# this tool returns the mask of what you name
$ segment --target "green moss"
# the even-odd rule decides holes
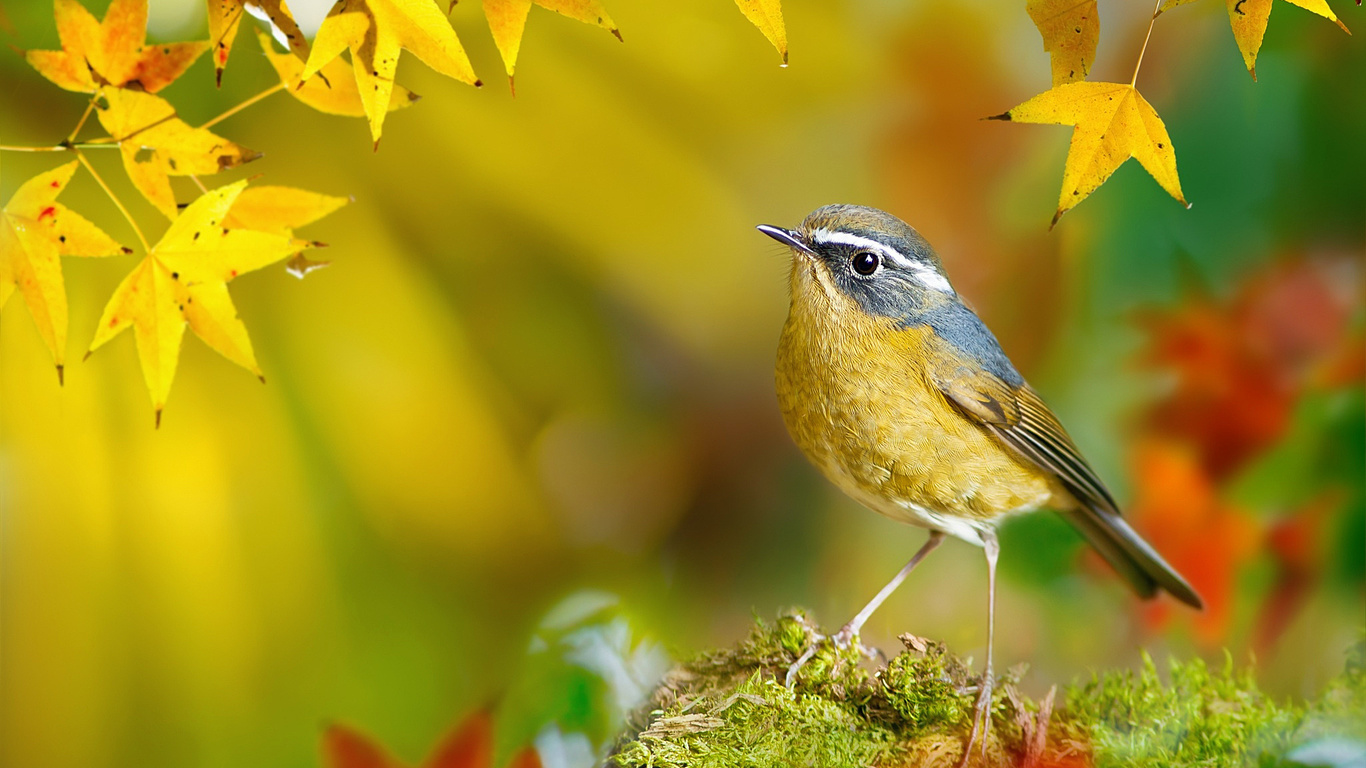
[[[747,639],[734,648],[706,652],[673,670],[655,692],[649,711],[639,712],[612,758],[616,765],[666,768],[740,766],[956,766],[971,724],[979,678],[941,644],[903,635],[904,651],[877,668],[855,648],[839,649],[818,635],[813,624],[802,612],[791,612],[770,625],[759,620]],[[1020,695],[1014,685],[1020,673],[1002,675],[992,703],[993,726],[987,763],[1163,767],[1228,766],[1283,768],[1311,765],[1348,765],[1366,758],[1366,642],[1354,647],[1346,669],[1314,702],[1277,702],[1259,691],[1250,670],[1236,670],[1229,658],[1215,671],[1201,661],[1171,662],[1166,683],[1145,653],[1141,670],[1102,673],[1069,688],[1059,712],[1052,712],[1052,700],[1037,704]],[[790,688],[783,684],[789,667],[804,651],[815,649]]]

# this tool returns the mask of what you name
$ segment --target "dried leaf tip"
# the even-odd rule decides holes
[[[1011,115],[1009,111],[999,114],[985,117],[981,120],[992,120],[1011,121]]]
[[[64,386],[64,365],[58,364],[56,367],[57,376],[59,380],[59,386]]]
[[[158,406],[155,410],[155,424],[154,429],[159,429],[161,423],[162,415],[162,408]]]
[[[624,39],[619,29],[615,28],[609,30],[619,41],[624,43]],[[784,55],[784,60],[786,60],[786,55]]]
[[[93,353],[94,349],[87,351],[82,358],[82,363],[88,360]]]
[[[1051,221],[1048,230],[1052,231],[1060,219],[1064,214],[1066,212],[1065,209],[1058,209],[1055,213]]]

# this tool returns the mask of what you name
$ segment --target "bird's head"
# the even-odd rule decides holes
[[[791,289],[794,309],[801,303],[823,304],[830,313],[857,311],[877,317],[901,320],[913,317],[947,301],[959,301],[933,248],[916,230],[891,214],[869,207],[850,205],[828,205],[813,211],[795,230],[761,224],[758,229],[792,249]]]

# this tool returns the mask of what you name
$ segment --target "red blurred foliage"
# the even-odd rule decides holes
[[[489,712],[480,710],[465,718],[445,737],[422,765],[423,768],[493,768],[493,721]],[[403,764],[393,758],[370,738],[348,727],[334,724],[328,727],[323,736],[324,764],[330,768],[403,768]],[[540,761],[536,749],[528,747],[519,751],[509,762],[508,768],[540,768]]]
[[[1259,524],[1247,513],[1223,502],[1211,477],[1204,470],[1195,453],[1182,444],[1151,437],[1141,442],[1134,451],[1133,466],[1137,495],[1131,508],[1137,529],[1191,584],[1206,602],[1205,610],[1194,618],[1197,639],[1206,644],[1216,644],[1224,638],[1231,616],[1231,607],[1237,572],[1258,553],[1261,536]],[[1160,629],[1171,620],[1174,603],[1163,600],[1143,605],[1143,621],[1149,629]]]
[[[1360,386],[1366,370],[1361,334],[1350,329],[1359,300],[1360,263],[1355,259],[1293,259],[1272,264],[1244,283],[1230,301],[1198,295],[1184,305],[1168,311],[1147,313],[1141,319],[1150,341],[1140,360],[1147,367],[1175,375],[1172,391],[1149,407],[1144,416],[1144,437],[1134,451],[1132,463],[1137,497],[1131,509],[1135,526],[1186,576],[1207,601],[1207,610],[1194,619],[1198,640],[1210,646],[1222,642],[1228,629],[1234,587],[1240,570],[1262,552],[1270,553],[1278,574],[1259,616],[1254,643],[1259,652],[1270,648],[1299,608],[1319,574],[1325,525],[1339,501],[1329,494],[1267,526],[1222,500],[1223,486],[1250,461],[1284,437],[1297,401],[1309,390]],[[1143,608],[1144,626],[1158,630],[1172,620],[1171,604],[1159,601]]]
[[[1319,497],[1304,508],[1276,522],[1268,531],[1267,541],[1275,560],[1276,576],[1269,595],[1261,607],[1254,634],[1253,649],[1259,655],[1266,655],[1283,633],[1320,576],[1327,524],[1341,500],[1331,493]]]
[[[1224,479],[1283,436],[1294,404],[1318,367],[1344,350],[1356,296],[1352,262],[1297,259],[1275,264],[1246,283],[1231,302],[1217,302],[1204,295],[1172,311],[1148,313],[1140,319],[1150,335],[1149,346],[1140,359],[1145,366],[1175,374],[1175,391],[1152,407],[1147,417],[1149,431],[1185,441],[1199,451],[1203,465],[1213,478]]]

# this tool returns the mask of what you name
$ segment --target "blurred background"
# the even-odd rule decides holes
[[[666,659],[740,640],[753,620],[799,604],[832,629],[845,621],[903,564],[925,535],[860,508],[819,477],[786,437],[773,394],[773,354],[786,310],[786,254],[753,225],[791,225],[826,202],[875,204],[911,222],[936,245],[952,277],[1116,492],[1136,525],[1207,597],[1207,612],[1138,601],[1052,512],[1017,519],[1004,530],[997,664],[1030,663],[1030,693],[1104,667],[1137,665],[1139,651],[1255,662],[1264,687],[1279,696],[1311,695],[1335,672],[1366,619],[1366,320],[1362,290],[1366,232],[1366,45],[1290,3],[1277,3],[1253,81],[1242,66],[1222,3],[1206,0],[1160,16],[1137,83],[1173,136],[1188,212],[1131,162],[1050,231],[1070,128],[982,122],[1049,87],[1048,58],[1022,4],[983,0],[786,0],[789,68],[729,0],[685,3],[606,0],[626,42],[539,8],[531,10],[512,98],[477,1],[456,5],[451,20],[486,86],[479,91],[442,78],[405,55],[398,80],[426,98],[389,118],[376,153],[363,120],[324,116],[278,94],[214,129],[266,156],[232,175],[356,198],[352,205],[300,233],[329,243],[331,266],[299,282],[277,266],[232,283],[268,385],[189,339],[159,432],[128,333],[56,381],[48,352],[17,298],[0,319],[0,764],[16,766],[316,766],[324,724],[347,722],[414,766],[469,711],[494,706],[505,746],[554,728],[607,734],[612,716]],[[979,550],[952,542],[927,562],[867,624],[864,641],[890,648],[901,631],[938,638],[980,659],[985,641],[985,567]],[[55,144],[75,125],[86,99],[52,88],[11,51],[58,45],[48,2],[4,0],[0,12],[0,138],[6,144]],[[207,56],[163,94],[195,125],[277,82],[245,24],[218,92]],[[73,362],[84,352],[106,299],[138,257],[65,261]],[[1150,4],[1102,0],[1100,53],[1090,79],[1127,80],[1146,29]],[[203,38],[203,3],[152,0],[152,42]],[[87,175],[79,174],[62,200],[128,245],[137,238]],[[6,153],[0,159],[0,199],[66,156]],[[93,159],[152,238],[162,223],[108,154]],[[559,647],[594,679],[546,672],[537,655]],[[598,628],[592,654],[563,633],[580,619]],[[316,30],[325,2],[290,2],[305,29]],[[1348,27],[1366,31],[1366,12],[1334,2]]]

